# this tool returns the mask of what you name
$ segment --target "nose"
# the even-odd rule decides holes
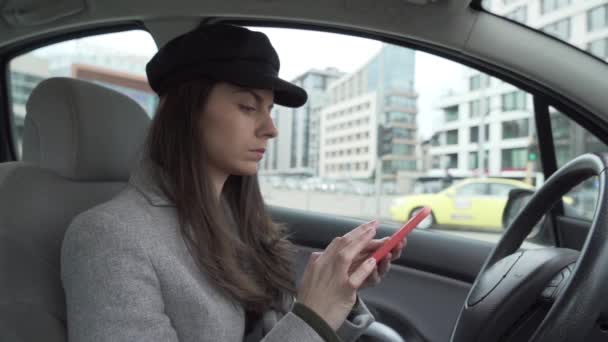
[[[260,136],[262,136],[268,139],[270,139],[275,138],[278,134],[278,130],[275,125],[273,119],[271,115],[265,115],[263,120],[262,121],[258,131]]]

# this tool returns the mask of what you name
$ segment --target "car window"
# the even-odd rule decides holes
[[[487,184],[475,183],[471,184],[468,184],[458,187],[456,191],[456,196],[483,196],[487,195]]]
[[[278,137],[269,142],[267,152],[260,165],[259,176],[264,197],[268,204],[367,220],[375,218],[398,225],[405,221],[422,206],[432,206],[434,222],[427,228],[440,232],[497,242],[503,231],[502,218],[506,197],[475,199],[474,195],[488,193],[486,184],[495,178],[519,181],[522,187],[533,187],[543,180],[540,163],[530,159],[527,152],[536,140],[531,95],[517,87],[455,62],[419,51],[377,41],[344,35],[310,31],[270,28],[251,28],[266,32],[281,57],[281,77],[305,87],[310,98],[302,108],[292,109],[276,106],[272,114],[279,132]],[[461,181],[477,183],[461,190],[465,197],[443,191]]]
[[[498,183],[492,183],[490,184],[489,185],[489,194],[490,196],[503,197],[508,197],[509,192],[517,187],[508,184]]]
[[[125,94],[133,99],[143,107],[149,115],[153,115],[157,102],[157,97],[149,87],[145,74],[145,64],[157,50],[154,42],[149,33],[142,30],[133,30],[75,39],[42,47],[13,58],[9,63],[9,97],[10,101],[16,150],[18,159],[21,157],[23,128],[26,111],[25,106],[32,91],[42,80],[52,77],[69,77],[81,79],[96,83],[113,89]]]
[[[482,6],[486,10],[544,33],[580,49],[604,61],[608,61],[608,0],[482,0]]]
[[[608,147],[595,136],[562,113],[551,107],[550,109],[552,132],[555,146],[555,150],[558,167],[564,166],[567,162],[580,155],[585,153],[596,152],[608,152]],[[593,218],[599,191],[598,177],[592,177],[570,191],[567,195],[570,200],[564,203],[566,216],[588,220]]]

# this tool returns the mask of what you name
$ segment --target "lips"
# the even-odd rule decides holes
[[[255,149],[251,151],[257,152],[263,154],[264,154],[266,150],[263,148],[259,148],[261,149]]]

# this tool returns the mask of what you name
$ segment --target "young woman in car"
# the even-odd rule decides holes
[[[265,34],[230,25],[204,25],[175,39],[159,50],[147,66],[149,84],[159,94],[160,104],[152,123],[143,159],[132,174],[128,187],[114,199],[78,216],[67,231],[62,250],[62,275],[67,301],[69,341],[352,341],[358,338],[374,319],[356,294],[359,288],[377,285],[403,247],[402,242],[377,266],[371,255],[384,241],[374,239],[377,221],[366,223],[333,240],[323,252],[312,254],[296,291],[292,261],[293,248],[281,226],[273,223],[265,208],[256,176],[257,167],[269,140],[278,134],[270,115],[274,103],[290,107],[302,106],[308,98],[304,90],[278,78],[279,58]]]

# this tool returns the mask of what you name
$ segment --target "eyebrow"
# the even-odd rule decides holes
[[[262,96],[261,96],[254,91],[250,89],[244,88],[237,88],[239,89],[235,90],[235,93],[238,93],[243,92],[251,94],[255,99],[258,104],[263,103],[263,99]],[[270,110],[274,107],[274,103],[273,103],[267,108]]]

